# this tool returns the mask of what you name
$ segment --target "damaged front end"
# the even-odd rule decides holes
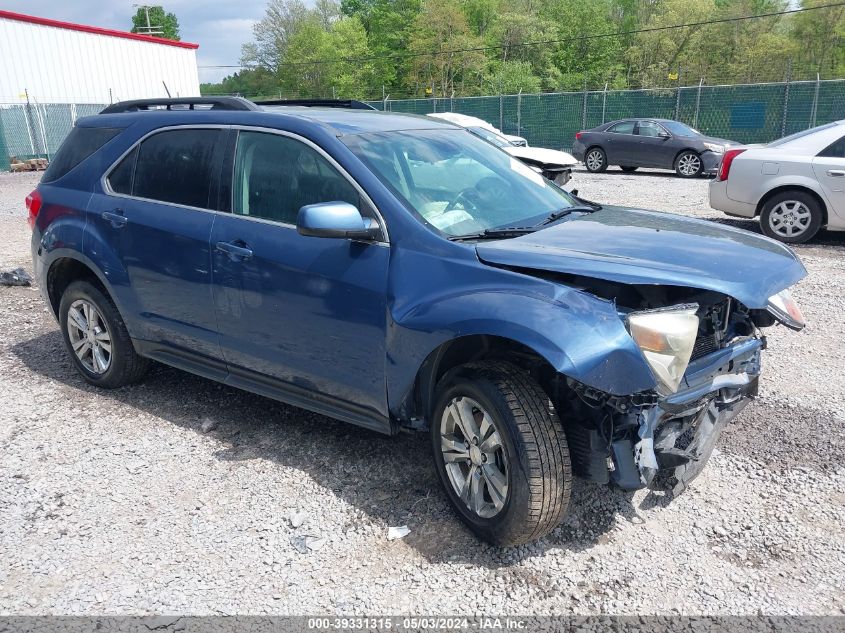
[[[623,310],[629,331],[640,347],[655,376],[656,388],[651,391],[625,396],[611,395],[567,378],[569,402],[564,405],[572,415],[566,427],[574,474],[598,483],[612,483],[624,489],[635,489],[648,486],[671,490],[678,495],[702,471],[722,431],[757,394],[761,365],[760,356],[767,343],[759,328],[774,324],[778,320],[796,328],[803,325],[803,318],[787,293],[782,303],[790,308],[792,314],[781,305],[768,310],[750,310],[731,298],[703,292],[692,301],[670,307]],[[637,320],[642,314],[646,316],[638,327]]]

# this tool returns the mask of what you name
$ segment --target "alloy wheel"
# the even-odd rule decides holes
[[[508,461],[500,434],[491,415],[476,401],[466,397],[455,397],[444,410],[440,423],[441,449],[447,475],[455,493],[470,511],[482,518],[492,518],[502,511],[508,499],[509,480]]]
[[[587,154],[586,161],[586,166],[592,171],[600,170],[603,165],[604,159],[601,151],[597,150],[592,150]]]
[[[685,176],[692,176],[698,173],[701,168],[701,160],[696,154],[686,154],[679,159],[678,164],[678,171]]]
[[[770,212],[768,220],[771,230],[775,233],[781,236],[791,238],[797,237],[806,231],[810,225],[812,218],[810,210],[801,202],[796,200],[786,200],[774,206]]]
[[[82,299],[73,302],[68,310],[67,329],[72,348],[77,358],[87,370],[94,374],[100,375],[105,373],[111,365],[112,351],[112,340],[103,318],[93,303]]]

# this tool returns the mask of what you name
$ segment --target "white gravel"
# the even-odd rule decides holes
[[[773,328],[760,400],[747,408],[721,440],[720,450],[688,492],[673,500],[644,490],[634,494],[576,482],[568,519],[546,539],[530,546],[503,551],[478,542],[454,517],[438,487],[424,436],[384,437],[164,367],[157,367],[143,384],[110,392],[93,389],[80,379],[65,356],[57,328],[35,289],[0,287],[0,614],[373,614],[377,613],[620,614],[845,614],[845,440],[845,319],[845,234],[827,234],[816,244],[797,249],[811,274],[794,292],[811,324],[800,334]],[[686,181],[655,174],[609,172],[599,176],[578,172],[572,183],[589,199],[724,219],[706,208],[706,180]],[[36,185],[38,175],[0,175],[0,265],[31,267],[23,198]],[[388,541],[388,527],[408,526],[406,537]]]

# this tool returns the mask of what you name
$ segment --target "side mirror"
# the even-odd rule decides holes
[[[346,202],[336,201],[303,206],[299,209],[297,221],[297,232],[304,236],[374,241],[380,238],[381,233],[378,223],[370,218],[364,218],[356,207]]]
[[[667,132],[665,131],[661,131],[658,135],[658,137],[664,140],[671,138],[671,135]]]

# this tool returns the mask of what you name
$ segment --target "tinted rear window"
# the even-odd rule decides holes
[[[187,129],[161,132],[150,137],[140,144],[134,171],[133,196],[153,200],[207,209],[212,176],[213,153],[220,131],[204,129]],[[110,175],[110,183],[114,183]]]
[[[120,128],[74,127],[68,135],[57,152],[53,157],[42,178],[42,182],[52,182],[62,177],[95,152],[122,131]]]

